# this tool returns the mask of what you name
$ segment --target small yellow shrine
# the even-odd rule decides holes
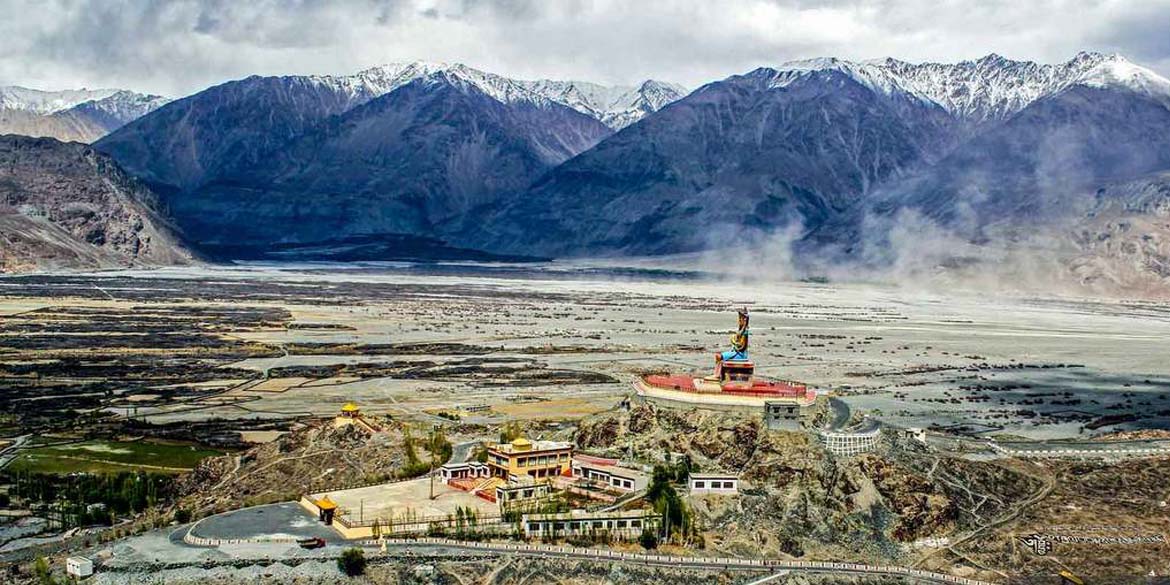
[[[334,418],[334,428],[339,428],[343,426],[354,424],[361,419],[361,415],[359,407],[354,402],[348,402],[342,406],[340,413]]]

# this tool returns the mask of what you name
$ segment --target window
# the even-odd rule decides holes
[[[698,489],[702,489],[705,488],[705,482],[703,481],[695,481],[694,483],[694,487]]]
[[[539,532],[541,527],[542,526],[538,523],[529,523],[528,526],[528,530],[531,532]]]
[[[628,522],[625,520],[618,520],[617,523],[617,528],[621,529],[622,528],[627,528]]]
[[[631,520],[629,525],[633,528],[640,528],[641,526],[641,520]]]

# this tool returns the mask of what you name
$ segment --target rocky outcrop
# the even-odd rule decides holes
[[[390,481],[406,459],[405,439],[402,425],[388,419],[365,417],[379,432],[351,425],[334,428],[329,420],[289,432],[269,443],[262,444],[240,454],[205,459],[191,472],[178,480],[179,505],[200,515],[237,508],[242,505],[292,500],[316,490]]]
[[[10,135],[0,137],[0,273],[67,268],[106,268],[179,264],[191,262],[193,257],[163,215],[156,195],[137,181],[127,175],[109,158],[82,144],[60,142],[54,139]]]

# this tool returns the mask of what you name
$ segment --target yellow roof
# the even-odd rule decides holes
[[[527,439],[523,437],[519,437],[510,442],[514,449],[527,449],[532,447],[532,442]]]
[[[324,497],[316,502],[319,509],[325,510],[336,509],[338,505],[327,496]]]
[[[352,402],[347,402],[341,409],[342,412],[358,412],[359,408],[356,404]]]

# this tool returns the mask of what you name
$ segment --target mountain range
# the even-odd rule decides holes
[[[231,255],[258,253],[271,246],[385,237],[398,244],[404,236],[449,239],[449,234],[475,228],[473,209],[493,206],[520,193],[544,173],[597,144],[617,129],[680,96],[679,87],[649,80],[636,87],[606,87],[581,82],[517,81],[457,64],[418,62],[377,67],[349,76],[253,77],[223,84],[179,100],[123,127],[95,145],[164,194],[169,208],[190,238],[209,251],[230,248]],[[381,248],[368,251],[368,258],[385,257]]]
[[[167,103],[169,99],[161,96],[144,94],[118,89],[44,91],[15,86],[0,86],[0,134],[15,134],[39,137],[50,137],[65,141],[92,142],[127,123]]]
[[[1117,55],[1081,53],[1064,63],[1043,64],[991,55],[970,62],[918,64],[892,59],[856,62],[830,58],[789,62],[713,81],[690,92],[653,79],[630,87],[608,87],[585,82],[511,79],[457,64],[420,62],[387,65],[344,76],[248,77],[175,100],[119,127],[93,145],[158,193],[160,204],[192,247],[215,256],[383,259],[430,247],[469,252],[543,257],[660,254],[781,246],[796,270],[829,273],[840,267],[936,267],[977,264],[988,251],[1036,249],[1080,282],[1125,280],[1137,274],[1155,285],[1167,276],[1164,189],[1170,166],[1170,81]]]

